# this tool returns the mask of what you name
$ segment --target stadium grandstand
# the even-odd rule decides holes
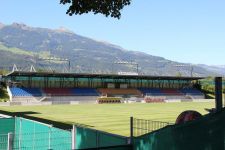
[[[15,102],[45,102],[49,101],[54,102],[69,102],[73,101],[79,103],[85,102],[89,102],[93,103],[98,102],[99,98],[105,97],[101,100],[101,104],[103,99],[110,102],[125,102],[131,101],[154,102],[164,102],[171,101],[184,100],[204,99],[205,97],[203,93],[199,89],[195,88],[198,83],[199,85],[199,80],[204,78],[198,77],[182,77],[160,76],[134,75],[101,74],[88,74],[60,73],[38,72],[34,72],[14,71],[4,76],[4,80],[6,81],[8,86],[7,90],[10,97],[10,101]],[[119,98],[122,100],[114,100]]]

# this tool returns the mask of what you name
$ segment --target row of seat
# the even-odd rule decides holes
[[[27,97],[34,96],[38,97],[42,96],[42,92],[40,88],[21,88],[13,87],[15,88],[10,88],[10,90],[12,94],[12,96],[16,97],[19,96],[23,96]]]
[[[24,88],[12,87],[10,89],[13,96],[35,96],[37,97],[45,95],[58,96],[95,96],[104,95],[111,96],[120,95],[145,96],[145,95],[150,96],[174,96],[191,95],[196,96],[201,95],[199,96],[203,95],[201,92],[196,89],[190,89],[192,88],[186,89],[169,89],[149,88],[129,89],[112,89],[102,88],[98,89],[92,88],[41,88]]]
[[[140,90],[144,95],[155,96],[174,96],[189,95],[202,95],[204,94],[199,91],[199,90],[191,88],[179,89],[167,89],[151,88],[141,88],[137,89]]]
[[[203,93],[196,89],[186,88],[184,89],[180,89],[179,91],[185,94],[196,95],[202,95]]]
[[[17,97],[31,97],[29,96],[40,97],[45,95],[48,96],[98,96],[99,94],[97,90],[93,88],[42,88],[44,89],[38,88],[24,88],[12,87],[14,88],[10,88],[10,90],[12,94],[12,96]]]

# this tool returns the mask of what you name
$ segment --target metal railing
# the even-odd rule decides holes
[[[149,133],[162,128],[169,125],[172,125],[172,123],[159,121],[148,120],[142,119],[133,118],[131,117],[132,128],[131,130],[132,136],[136,137],[139,136]]]

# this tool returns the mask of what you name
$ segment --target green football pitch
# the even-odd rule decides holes
[[[152,120],[156,121],[160,121],[174,123],[178,115],[185,110],[196,110],[202,114],[206,114],[205,108],[214,108],[214,102],[184,102],[182,103],[151,103],[146,104],[142,103],[124,104],[91,104],[69,105],[61,105],[39,106],[14,106],[0,107],[0,110],[3,110],[11,112],[24,112],[31,111],[37,113],[30,114],[26,114],[33,116],[41,118],[50,119],[48,120],[58,121],[71,124],[82,124],[88,127],[93,128],[104,131],[121,135],[129,136],[129,120],[131,115],[135,118]]]

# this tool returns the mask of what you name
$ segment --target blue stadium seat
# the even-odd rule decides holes
[[[12,96],[17,97],[24,97],[22,96],[27,97],[31,96],[35,96],[39,97],[37,96],[42,96],[42,93],[40,89],[38,88],[24,88],[12,87],[14,88],[10,88],[12,95]]]
[[[203,93],[196,89],[190,88],[183,88],[185,89],[180,89],[179,91],[185,94],[196,95],[203,95]]]
[[[99,94],[96,89],[92,88],[73,88],[72,91],[73,95],[78,96],[99,96]]]
[[[140,91],[145,95],[159,96],[165,95],[164,94],[164,92],[163,94],[159,88],[141,88],[137,89]]]

